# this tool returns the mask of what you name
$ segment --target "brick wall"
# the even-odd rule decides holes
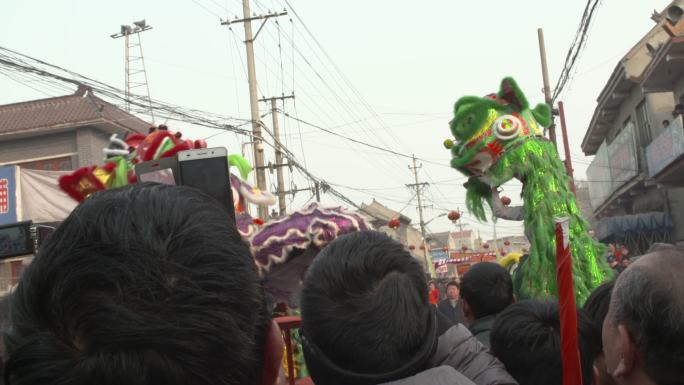
[[[39,158],[49,157],[76,152],[75,132],[66,132],[48,135],[35,136],[0,142],[0,163],[21,162],[27,160]]]

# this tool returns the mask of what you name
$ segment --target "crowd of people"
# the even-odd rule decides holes
[[[624,245],[617,245],[612,243],[608,245],[608,253],[606,257],[606,260],[615,273],[619,274],[627,268],[631,262],[631,258],[629,249]]]
[[[273,304],[263,290],[249,250],[226,213],[203,193],[186,187],[142,184],[97,193],[78,206],[47,242],[27,270],[9,300],[10,316],[3,328],[3,377],[9,385],[59,384],[142,385],[155,384],[278,384],[282,379],[283,338],[272,318]],[[400,243],[379,232],[363,231],[341,236],[322,250],[303,278],[301,301],[303,351],[310,374],[317,385],[415,384],[502,385],[562,384],[559,305],[551,300],[516,300],[510,274],[495,262],[474,265],[459,281],[447,284],[445,299],[433,305],[423,267]],[[618,278],[599,287],[578,312],[578,336],[584,384],[680,384],[684,379],[684,264],[684,253],[673,246],[658,246],[626,268]]]

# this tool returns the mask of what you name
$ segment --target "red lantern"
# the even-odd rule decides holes
[[[444,246],[443,249],[444,252],[448,252],[448,247],[446,246]]]
[[[490,246],[489,245],[485,243],[485,244],[482,245],[484,249],[489,249]]]
[[[448,214],[448,219],[453,222],[457,221],[460,219],[461,215],[458,211],[450,211]]]
[[[408,249],[412,251],[415,250],[415,246],[413,245],[411,245],[407,248],[410,248]]]
[[[425,250],[425,246],[421,244],[419,248],[421,249],[419,250]]]
[[[510,198],[506,196],[502,196],[500,199],[502,204],[505,206],[506,206],[510,205],[511,201],[511,199]]]
[[[395,229],[399,228],[401,223],[400,222],[398,218],[394,218],[390,220],[389,219],[388,225],[391,229]]]
[[[505,256],[507,254],[503,251],[501,251],[500,254],[501,256]]]
[[[461,247],[462,251],[467,251],[468,249],[469,248],[465,245],[464,245]]]
[[[507,240],[505,240],[504,243],[505,246],[509,246],[510,244],[511,243]]]

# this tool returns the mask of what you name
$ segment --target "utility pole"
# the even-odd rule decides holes
[[[493,248],[497,254],[498,257],[498,243],[496,229],[496,221],[492,220],[493,224]]]
[[[459,219],[459,229],[460,233],[459,234],[459,238],[461,245],[461,252],[463,252],[462,247],[464,243],[463,238],[464,237],[463,230],[462,218],[460,216]],[[460,209],[457,208],[457,210],[460,214]]]
[[[273,124],[273,130],[275,153],[275,164],[277,179],[277,193],[279,205],[279,215],[281,216],[285,215],[287,208],[285,198],[285,192],[284,177],[282,167],[287,166],[286,164],[283,164],[283,159],[282,144],[280,140],[280,132],[278,119],[277,100],[283,100],[295,98],[293,94],[288,96],[274,97],[267,99],[259,99],[260,102],[270,101],[271,105],[271,112]]]
[[[237,19],[229,21],[221,21],[222,26],[241,22],[244,26],[248,76],[252,125],[254,162],[256,170],[257,187],[262,191],[266,191],[266,181],[264,165],[264,149],[257,93],[257,84],[253,43],[261,30],[269,18],[287,14],[287,12],[273,13],[257,16],[251,16],[249,0],[243,0],[243,19]],[[259,218],[266,220],[269,215],[267,206],[258,206],[258,213]],[[254,20],[262,20],[262,24],[253,37],[252,26],[251,22]]]
[[[567,174],[570,178],[570,187],[574,194],[576,192],[576,187],[574,182],[573,169],[572,165],[568,139],[566,123],[564,109],[564,105],[562,101],[559,101],[558,105],[560,118],[561,127],[563,138],[563,142],[565,154],[565,162]]]
[[[539,49],[540,53],[542,70],[543,82],[543,88],[545,97],[545,101],[551,110],[553,110],[553,103],[549,81],[546,53],[543,29],[538,27],[538,31]],[[553,121],[553,115],[551,125],[549,128],[549,137],[557,150],[557,145],[555,129],[555,124]]]
[[[431,276],[431,271],[428,256],[428,252],[426,240],[425,221],[424,223],[423,208],[421,194],[421,190],[430,184],[424,182],[420,184],[418,177],[418,171],[423,165],[417,166],[415,155],[412,155],[413,167],[409,166],[409,168],[413,171],[415,180],[415,184],[408,184],[406,187],[415,188],[418,204],[419,217],[423,248],[426,273]]]

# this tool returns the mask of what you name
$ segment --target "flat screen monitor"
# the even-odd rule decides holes
[[[25,221],[12,224],[0,225],[0,259],[3,259],[23,255],[30,255],[34,253],[33,241],[31,234],[32,221]]]

